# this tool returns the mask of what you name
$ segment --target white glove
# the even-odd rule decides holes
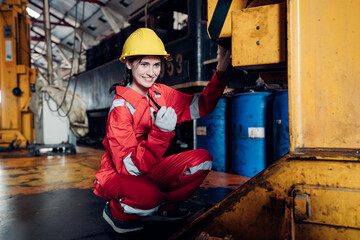
[[[154,117],[154,110],[156,109],[150,109],[151,113],[151,117],[154,119],[155,118],[154,125],[155,124],[160,130],[167,132],[171,132],[175,130],[175,128],[177,120],[177,116],[174,109],[170,107],[166,108],[164,105],[163,108],[162,106],[158,112],[157,111],[156,117]]]

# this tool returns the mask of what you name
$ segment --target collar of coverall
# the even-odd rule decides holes
[[[137,108],[138,104],[144,99],[147,101],[148,101],[146,97],[147,96],[143,96],[134,90],[128,87],[117,86],[116,89],[116,94],[120,96],[128,102],[135,108]],[[148,91],[153,93],[156,88],[154,87],[154,83],[149,89],[150,90]]]

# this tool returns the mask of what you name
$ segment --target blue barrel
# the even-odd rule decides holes
[[[197,126],[196,130],[197,138],[197,149],[206,149],[213,157],[213,170],[224,172],[226,172],[226,161],[227,155],[226,146],[226,142],[227,137],[226,132],[226,120],[227,98],[220,98],[219,102],[213,112],[209,115],[205,117],[201,118],[197,120]]]
[[[252,177],[267,167],[267,163],[271,162],[273,157],[272,143],[272,110],[273,98],[271,93],[267,92],[255,92],[251,93],[244,93],[234,96],[232,106],[232,171],[237,174],[245,176]]]
[[[278,91],[274,93],[273,121],[274,141],[274,161],[280,159],[281,157],[289,152],[289,122],[288,99],[288,90],[281,90],[283,91]]]

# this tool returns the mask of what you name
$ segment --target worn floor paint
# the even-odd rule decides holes
[[[99,167],[103,150],[81,147],[77,147],[77,154],[73,155],[46,153],[38,157],[28,156],[27,150],[20,150],[13,152],[0,152],[0,239],[117,239],[121,237],[113,231],[102,218],[102,210],[106,201],[92,194],[94,174]],[[145,223],[145,230],[142,235],[129,237],[119,239],[167,239],[174,233],[178,231],[195,218],[221,200],[232,191],[248,180],[248,178],[232,174],[212,171],[200,187],[189,200],[183,203],[183,207],[190,209],[194,214],[186,221],[179,223]]]

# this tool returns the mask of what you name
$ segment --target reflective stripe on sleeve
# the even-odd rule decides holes
[[[126,204],[120,202],[122,201],[120,199],[119,201],[124,210],[124,213],[131,214],[135,214],[141,216],[149,216],[153,214],[158,211],[159,206],[156,207],[152,209],[147,210],[137,209],[130,206]]]
[[[125,100],[123,99],[115,99],[112,103],[112,105],[109,111],[109,115],[110,113],[115,107],[124,106]]]
[[[199,107],[199,97],[200,93],[195,93],[192,102],[190,106],[190,110],[191,118],[192,120],[200,118]]]
[[[110,108],[109,113],[109,115],[111,111],[115,108],[120,106],[124,106],[125,104],[125,100],[123,99],[117,99],[113,101],[112,104],[111,108]],[[129,102],[126,102],[126,106],[129,110],[132,115],[133,115],[136,110]]]
[[[206,161],[196,166],[189,168],[188,169],[188,170],[184,172],[184,175],[191,175],[195,173],[200,170],[211,170],[212,166],[212,161]]]
[[[132,115],[133,115],[136,110],[128,101],[126,104],[126,105]]]
[[[126,169],[131,175],[138,176],[142,174],[137,168],[133,162],[131,158],[131,157],[132,151],[128,156],[127,155],[123,161],[124,164]]]

